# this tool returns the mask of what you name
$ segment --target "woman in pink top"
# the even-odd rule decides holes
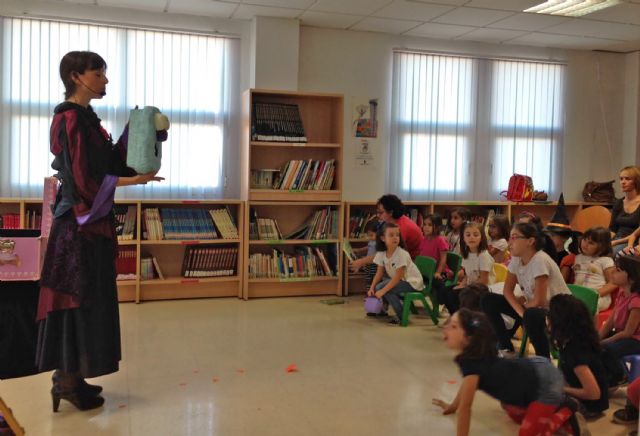
[[[616,262],[616,270],[613,274],[612,282],[621,288],[616,299],[613,312],[601,328],[599,333],[603,347],[612,352],[615,357],[620,358],[627,355],[640,354],[640,260],[634,257],[624,255],[619,257]]]
[[[401,200],[396,195],[388,194],[379,198],[376,205],[376,212],[379,220],[389,223],[395,223],[400,229],[400,233],[402,238],[405,243],[406,249],[409,253],[412,259],[419,255],[420,251],[420,244],[423,238],[421,229],[411,219],[404,215],[405,208]]]

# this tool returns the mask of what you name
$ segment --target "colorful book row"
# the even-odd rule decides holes
[[[255,253],[250,255],[249,260],[249,278],[282,278],[280,279],[326,276],[335,276],[335,254],[324,248],[318,247],[301,246],[295,248],[294,254],[288,254],[276,249],[269,253]]]
[[[323,160],[293,160],[286,162],[274,179],[273,189],[286,190],[328,190],[332,188],[335,171],[335,159]]]

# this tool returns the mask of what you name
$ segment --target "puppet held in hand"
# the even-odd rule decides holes
[[[161,168],[162,150],[161,142],[167,140],[167,131],[170,125],[168,118],[160,112],[158,108],[151,106],[146,106],[142,109],[135,108],[131,111],[130,116],[128,130],[128,139],[127,166],[131,167],[141,174],[157,171]]]

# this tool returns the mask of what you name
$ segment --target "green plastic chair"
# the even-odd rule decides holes
[[[593,289],[578,285],[572,284],[568,284],[567,286],[573,296],[585,304],[591,316],[595,317],[597,310],[597,305],[599,297],[599,294]],[[528,335],[524,332],[520,352],[520,357],[523,357],[526,350],[528,339]],[[558,358],[557,351],[552,348],[551,351],[554,358]]]
[[[447,266],[453,273],[453,277],[445,282],[445,287],[451,286],[455,286],[458,282],[458,274],[461,268],[462,260],[462,256],[453,252],[447,252],[446,262]]]
[[[409,310],[414,314],[418,313],[416,308],[413,302],[416,300],[422,302],[424,309],[431,318],[435,325],[438,325],[438,318],[434,308],[427,303],[425,296],[430,296],[433,294],[431,290],[434,276],[437,264],[435,260],[429,257],[421,256],[417,256],[414,262],[421,274],[426,279],[425,288],[421,291],[408,292],[404,294],[403,311],[400,325],[406,327],[408,324]]]

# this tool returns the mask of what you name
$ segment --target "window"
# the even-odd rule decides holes
[[[50,167],[52,157],[49,151],[49,127],[54,107],[63,100],[64,88],[59,76],[59,62],[64,54],[73,50],[90,50],[99,53],[107,63],[107,96],[91,103],[106,128],[117,140],[126,123],[131,108],[149,105],[157,107],[172,120],[168,141],[163,144],[163,166],[159,174],[167,179],[163,183],[122,188],[118,192],[121,197],[154,198],[198,198],[223,196],[228,144],[237,142],[237,129],[232,124],[230,113],[232,101],[238,97],[233,79],[238,71],[237,61],[238,41],[228,38],[26,19],[2,18],[0,22],[1,77],[0,102],[0,196],[40,197],[43,177],[53,173]]]
[[[557,189],[563,119],[562,106],[564,65],[510,60],[498,60],[419,53],[395,52],[394,66],[389,189],[407,199],[433,200],[496,199],[507,186],[509,178],[514,172],[531,175],[537,188],[554,194]]]

